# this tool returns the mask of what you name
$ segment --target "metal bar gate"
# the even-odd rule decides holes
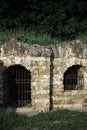
[[[7,69],[8,70],[6,76],[7,74],[7,77],[5,83],[9,85],[5,86],[8,87],[8,95],[9,105],[15,106],[16,105],[18,107],[26,106],[30,104],[31,102],[31,78],[30,71],[27,70],[23,67],[19,65],[14,65],[16,66],[12,66]]]
[[[69,90],[82,89],[84,85],[84,77],[82,73],[79,69],[81,66],[75,65],[77,66],[74,66],[68,69],[65,74],[64,77],[64,90]]]

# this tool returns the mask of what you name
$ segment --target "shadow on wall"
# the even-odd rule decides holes
[[[53,108],[53,97],[52,99],[53,95],[53,71],[54,67],[53,63],[54,59],[54,54],[52,48],[48,48],[51,50],[50,61],[50,94],[49,92],[50,100],[50,104],[49,109],[52,110]]]

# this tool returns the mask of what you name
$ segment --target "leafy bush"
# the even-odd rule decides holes
[[[72,39],[74,38],[81,33],[85,33],[87,30],[87,9],[87,2],[84,0],[83,1],[79,0],[63,0],[59,1],[51,0],[50,1],[46,0],[47,1],[41,0],[28,0],[24,1],[18,0],[16,3],[16,0],[1,0],[0,3],[0,28],[4,30],[9,29],[14,29],[19,27],[23,27],[26,29],[32,29],[38,33],[43,32],[41,33],[46,33],[46,34],[63,40]],[[26,42],[26,37],[25,40]]]

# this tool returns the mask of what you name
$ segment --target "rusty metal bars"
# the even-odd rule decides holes
[[[77,73],[77,71],[74,71],[74,73],[70,72],[70,73],[64,75],[64,90],[71,90],[82,89],[84,85],[84,76],[82,75],[78,76]]]
[[[31,102],[31,82],[30,75],[30,71],[26,70],[24,67],[17,65],[9,67],[5,73],[7,74],[5,74],[7,78],[6,77],[5,84],[9,85],[7,86],[8,90],[8,93],[6,93],[10,95],[9,96],[7,95],[9,99],[9,104],[7,105],[11,105],[19,107],[25,106],[29,106],[29,105]]]

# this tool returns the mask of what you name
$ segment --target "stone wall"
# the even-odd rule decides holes
[[[31,97],[32,101],[31,106],[28,110],[39,111],[47,111],[50,109],[66,108],[71,109],[78,109],[82,110],[87,108],[87,46],[83,44],[79,41],[74,41],[67,43],[63,43],[56,45],[45,46],[35,45],[37,44],[31,45],[25,44],[13,40],[8,43],[2,44],[0,47],[0,96],[0,104],[3,104],[3,95],[4,91],[3,86],[3,70],[8,67],[14,65],[19,65],[23,66],[28,70],[31,72]],[[73,90],[68,90],[64,91],[64,74],[67,69],[74,65],[82,65],[82,72],[84,76],[84,85],[83,89]],[[24,109],[22,108],[18,108],[18,111],[22,111]]]

